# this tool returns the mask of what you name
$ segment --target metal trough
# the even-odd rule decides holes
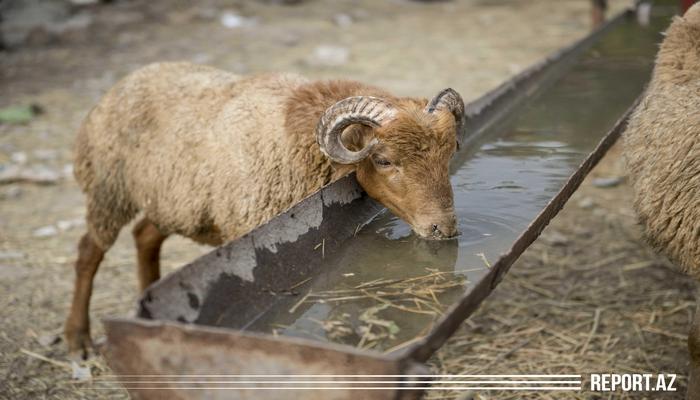
[[[138,304],[137,317],[106,319],[107,343],[104,352],[118,379],[136,399],[212,398],[271,399],[304,397],[310,399],[404,399],[421,397],[429,373],[423,364],[453,333],[499,283],[512,264],[538,236],[622,132],[633,100],[641,93],[651,68],[659,31],[667,24],[668,17],[653,18],[651,28],[638,27],[630,10],[613,19],[592,34],[521,73],[468,106],[464,148],[453,161],[455,172],[481,151],[484,140],[497,138],[501,131],[535,114],[556,117],[557,107],[533,112],[518,120],[515,112],[530,104],[557,104],[546,98],[567,82],[561,80],[577,66],[579,74],[595,71],[617,85],[609,89],[613,107],[582,96],[580,100],[592,109],[583,118],[604,120],[589,131],[581,151],[568,153],[572,171],[557,180],[555,190],[547,189],[538,195],[536,209],[508,240],[509,246],[494,247],[501,254],[492,265],[471,273],[464,289],[450,299],[452,304],[438,320],[404,325],[406,344],[388,352],[361,350],[342,344],[276,334],[269,326],[294,324],[311,306],[292,307],[307,293],[317,287],[336,287],[343,279],[345,268],[355,258],[363,259],[364,240],[380,243],[385,253],[396,256],[407,272],[416,264],[436,257],[458,271],[470,246],[459,243],[398,240],[364,233],[375,218],[387,218],[382,206],[367,197],[350,175],[324,188],[238,240],[218,248],[169,275],[147,289]],[[295,381],[294,390],[278,390],[291,375]],[[628,83],[617,82],[620,74],[637,76]],[[357,279],[373,279],[372,274]]]

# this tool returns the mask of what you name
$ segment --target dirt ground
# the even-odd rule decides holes
[[[597,188],[593,183],[596,178],[624,177],[624,165],[619,142],[592,172],[562,211],[538,239],[514,265],[509,273],[478,311],[431,361],[434,368],[444,374],[584,374],[584,389],[588,384],[587,373],[679,373],[678,393],[574,393],[560,394],[491,392],[476,394],[475,399],[540,399],[561,398],[584,399],[684,399],[688,361],[686,339],[695,309],[695,282],[676,271],[668,261],[654,253],[643,241],[631,207],[632,193],[627,182],[612,188]],[[428,398],[461,398],[465,393],[439,392]]]
[[[120,1],[73,10],[74,29],[31,33],[27,44],[0,54],[0,107],[34,103],[46,111],[26,125],[0,125],[0,166],[40,167],[62,177],[49,185],[18,184],[0,185],[0,359],[0,397],[16,399],[127,398],[126,392],[91,391],[89,383],[73,383],[60,335],[71,297],[76,243],[83,230],[84,200],[70,173],[72,138],[81,120],[93,104],[119,77],[151,61],[189,60],[240,73],[292,71],[314,78],[345,77],[383,86],[399,94],[429,96],[451,85],[469,101],[556,49],[586,34],[589,28],[589,2],[585,0],[554,1],[474,0],[418,3],[406,0],[304,1],[294,5],[248,1],[153,1]],[[630,188],[624,183],[612,188],[597,188],[589,179],[537,242],[525,254],[481,309],[431,362],[442,373],[494,373],[668,372],[686,374],[685,337],[694,308],[693,284],[645,247],[632,213]],[[131,238],[127,229],[107,256],[96,279],[91,311],[94,339],[102,336],[100,317],[127,314],[133,310],[137,287]],[[166,273],[208,250],[181,238],[170,238],[163,247],[163,265]],[[625,175],[618,147],[594,170],[594,177],[617,177]],[[568,398],[649,398],[644,394],[594,396],[589,393],[573,393]],[[473,398],[493,399],[524,398],[522,394],[483,392]],[[86,363],[96,376],[109,371],[101,358],[96,357]],[[432,393],[431,398],[466,398],[464,393]],[[620,0],[611,2],[612,13],[628,3]],[[546,394],[532,393],[531,398],[548,398]]]

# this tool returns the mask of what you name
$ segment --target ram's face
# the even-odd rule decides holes
[[[418,235],[428,238],[448,238],[457,235],[457,225],[454,211],[453,194],[449,179],[449,162],[455,151],[464,113],[464,104],[460,95],[450,88],[441,91],[430,101],[407,98],[399,99],[387,99],[365,96],[352,96],[337,102],[326,110],[320,119],[316,131],[321,152],[330,158],[337,167],[356,170],[358,181],[367,193],[409,224]]]
[[[421,107],[410,108],[399,111],[396,119],[382,127],[374,129],[360,128],[353,133],[357,139],[350,146],[354,148],[363,148],[368,141],[376,138],[378,142],[368,157],[358,163],[356,169],[358,181],[368,194],[391,210],[394,214],[406,221],[418,235],[428,238],[447,238],[457,235],[457,226],[454,211],[453,194],[449,178],[449,163],[456,149],[456,135],[454,118],[448,111],[441,111],[431,114],[424,113]]]

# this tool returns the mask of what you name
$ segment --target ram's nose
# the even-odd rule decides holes
[[[445,239],[453,237],[458,234],[457,223],[456,216],[452,213],[448,214],[443,214],[439,216],[430,218],[425,218],[425,222],[414,227],[414,231],[420,236],[431,239]]]
[[[452,217],[449,221],[441,223],[431,225],[432,236],[436,238],[442,239],[449,238],[456,236],[458,232],[457,227],[456,218]]]

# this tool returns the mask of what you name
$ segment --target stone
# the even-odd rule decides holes
[[[8,250],[4,251],[0,251],[0,260],[5,260],[20,259],[25,258],[26,254],[20,251]]]
[[[71,375],[72,379],[77,380],[82,382],[91,380],[92,376],[91,371],[89,366],[80,366],[77,362],[73,361],[71,363],[72,374]]]
[[[45,347],[49,347],[53,345],[57,344],[61,342],[61,336],[57,334],[53,333],[46,333],[41,335],[37,338],[37,342],[41,345]]]
[[[591,181],[592,185],[599,188],[610,188],[615,187],[619,185],[624,181],[624,177],[609,177],[605,178],[596,178]]]
[[[234,29],[238,28],[255,26],[258,22],[253,18],[247,18],[235,13],[231,11],[224,11],[220,18],[220,23],[225,27],[230,29]]]
[[[329,67],[334,66],[341,66],[345,64],[349,61],[350,54],[350,50],[346,47],[334,45],[322,45],[316,47],[311,55],[307,59],[307,64],[314,66],[325,66]]]
[[[53,225],[48,225],[50,226],[45,226],[34,230],[33,235],[35,237],[47,237],[54,236],[58,233],[58,229]]]
[[[595,204],[592,198],[588,197],[584,197],[583,199],[579,200],[578,205],[580,208],[585,209],[589,209],[594,208]]]
[[[12,153],[10,158],[13,163],[18,164],[26,164],[26,163],[28,159],[27,154],[24,152],[16,152]]]
[[[56,223],[56,227],[61,231],[66,231],[77,227],[81,227],[85,225],[85,223],[84,219],[80,218],[76,219],[68,220],[61,220]]]
[[[353,19],[350,15],[342,13],[341,13],[333,15],[333,19],[334,23],[338,26],[342,28],[345,28],[350,26],[354,23]]]

